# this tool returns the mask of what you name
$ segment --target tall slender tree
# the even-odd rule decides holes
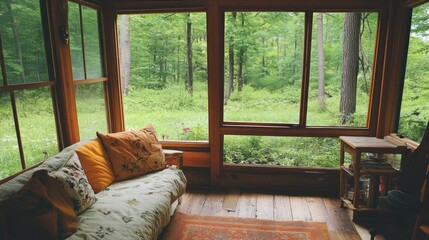
[[[326,109],[325,102],[325,85],[324,64],[324,54],[323,33],[323,13],[318,13],[317,16],[317,36],[318,58],[318,96],[319,108],[324,110]]]
[[[237,76],[238,74],[237,85],[237,91],[240,92],[242,91],[244,85],[243,72],[244,59],[245,49],[243,41],[242,41],[239,48],[238,55],[238,69]],[[243,29],[245,25],[245,16],[243,12],[240,13],[241,21],[241,29]],[[243,36],[240,37],[243,38]]]
[[[359,58],[359,38],[361,18],[361,13],[346,13],[344,21],[344,31],[343,54],[343,69],[342,76],[341,89],[340,112],[342,113],[341,122],[343,124],[349,123],[353,121],[353,115],[356,110],[356,99],[357,81]]]
[[[130,48],[130,32],[128,26],[129,16],[127,15],[121,15],[120,20],[120,59],[122,86],[123,92],[126,96],[129,92],[129,88],[130,70],[131,63]]]
[[[188,75],[186,87],[188,92],[192,97],[193,94],[193,66],[192,59],[193,61],[192,44],[192,22],[190,13],[188,13],[187,16],[187,42],[187,59]]]
[[[229,37],[228,51],[229,61],[229,75],[224,98],[224,103],[227,104],[227,100],[230,98],[231,94],[234,90],[234,37],[232,33]],[[235,24],[237,12],[232,12],[233,25],[235,28]]]

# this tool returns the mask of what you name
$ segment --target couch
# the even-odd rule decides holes
[[[126,138],[115,139],[115,134],[98,134],[98,138],[79,142],[67,148],[33,168],[19,173],[11,179],[3,180],[0,186],[0,239],[26,239],[30,235],[32,239],[156,239],[163,229],[169,222],[180,196],[184,194],[186,185],[186,179],[183,173],[177,166],[181,166],[180,158],[169,159],[165,160],[164,154],[156,138],[150,131],[146,131],[148,138],[141,142],[141,131],[137,131],[125,132]],[[130,153],[130,158],[126,155],[115,155],[115,150],[117,154]],[[121,150],[121,145],[127,146]],[[138,158],[130,160],[133,156]],[[117,160],[122,164],[116,164]]]

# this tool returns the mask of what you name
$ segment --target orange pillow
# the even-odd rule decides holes
[[[59,182],[48,175],[46,170],[41,170],[33,173],[32,177],[21,190],[7,200],[1,203],[0,208],[0,212],[6,226],[2,226],[2,232],[1,236],[12,239],[63,239],[73,234],[76,230],[77,224],[77,220],[72,201],[67,195]]]
[[[78,156],[83,169],[88,179],[89,183],[92,187],[95,193],[97,193],[101,191],[110,185],[115,180],[115,176],[110,163],[108,157],[100,140],[98,138],[81,146],[75,150]]]
[[[158,170],[165,168],[166,165],[164,156],[161,145],[157,139],[155,130],[151,127],[147,127],[137,131],[129,131],[107,134],[97,132],[98,137],[101,139],[109,157],[111,162],[116,181],[126,180],[132,177]]]

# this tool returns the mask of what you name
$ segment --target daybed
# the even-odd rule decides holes
[[[186,179],[182,171],[174,166],[167,166],[164,157],[163,151],[158,144],[156,139],[150,139],[150,131],[145,131],[149,137],[141,141],[141,130],[112,134],[99,134],[97,139],[78,142],[46,160],[35,168],[23,172],[0,185],[0,239],[32,239],[156,239],[162,230],[168,223],[173,212],[172,204],[176,202],[185,191]],[[130,153],[131,155],[115,155],[115,150],[117,154]],[[133,160],[128,157],[132,155],[138,157]],[[79,167],[84,170],[83,177]],[[174,165],[181,166],[179,161]],[[169,164],[175,159],[169,159]]]

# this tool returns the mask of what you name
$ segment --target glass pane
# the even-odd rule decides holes
[[[55,121],[50,88],[38,88],[40,89],[26,90],[16,92],[16,102],[19,121],[24,154],[27,168],[42,161],[48,157],[58,153],[58,147]]]
[[[9,94],[8,92],[0,92],[0,143],[1,147],[0,154],[0,179],[1,179],[19,171],[22,169],[20,159],[19,151],[16,134],[11,105]]]
[[[304,34],[305,13],[291,12],[226,12],[225,17],[225,68],[224,121],[271,122],[298,123],[299,119],[301,91],[302,65]]]
[[[44,36],[40,13],[39,1],[0,1],[0,35],[2,36],[3,52],[5,58],[6,70],[9,85],[29,83],[44,82],[49,80],[44,41]]]
[[[92,139],[96,137],[96,131],[107,132],[106,110],[105,108],[104,91],[103,82],[96,83],[75,85],[76,100],[78,116],[79,126],[80,139]]]
[[[312,48],[310,70],[310,79],[307,118],[307,125],[312,126],[356,126],[365,127],[368,112],[371,81],[378,15],[377,13],[314,13],[313,18]]]
[[[80,19],[80,14],[79,5],[75,3],[68,1],[69,13],[69,25],[70,43],[70,47],[72,63],[73,79],[76,80],[80,80],[85,78],[84,71],[83,51],[82,46],[82,39]]]
[[[208,140],[208,103],[206,17],[205,13],[169,13],[167,14],[121,15],[118,19],[120,41],[122,78],[123,82],[125,122],[127,129],[139,129],[145,127],[147,123],[152,123],[156,129],[160,139],[181,140]]]
[[[420,143],[428,121],[429,121],[429,106],[428,102],[429,96],[429,69],[428,65],[429,61],[429,34],[427,26],[429,26],[429,2],[413,9],[412,21],[408,52],[406,69],[403,92],[402,101],[400,112],[399,126],[398,133],[399,133],[415,141]]]
[[[297,137],[280,137],[258,136],[244,136],[228,135],[224,137],[224,162],[234,164],[270,165],[283,166],[306,167],[318,167],[339,168],[339,155],[340,147],[339,140],[334,138]]]
[[[101,57],[100,46],[100,39],[98,19],[98,11],[87,7],[82,6],[83,29],[84,35],[85,58],[87,74],[88,79],[94,78],[98,78],[103,76],[102,69]]]

